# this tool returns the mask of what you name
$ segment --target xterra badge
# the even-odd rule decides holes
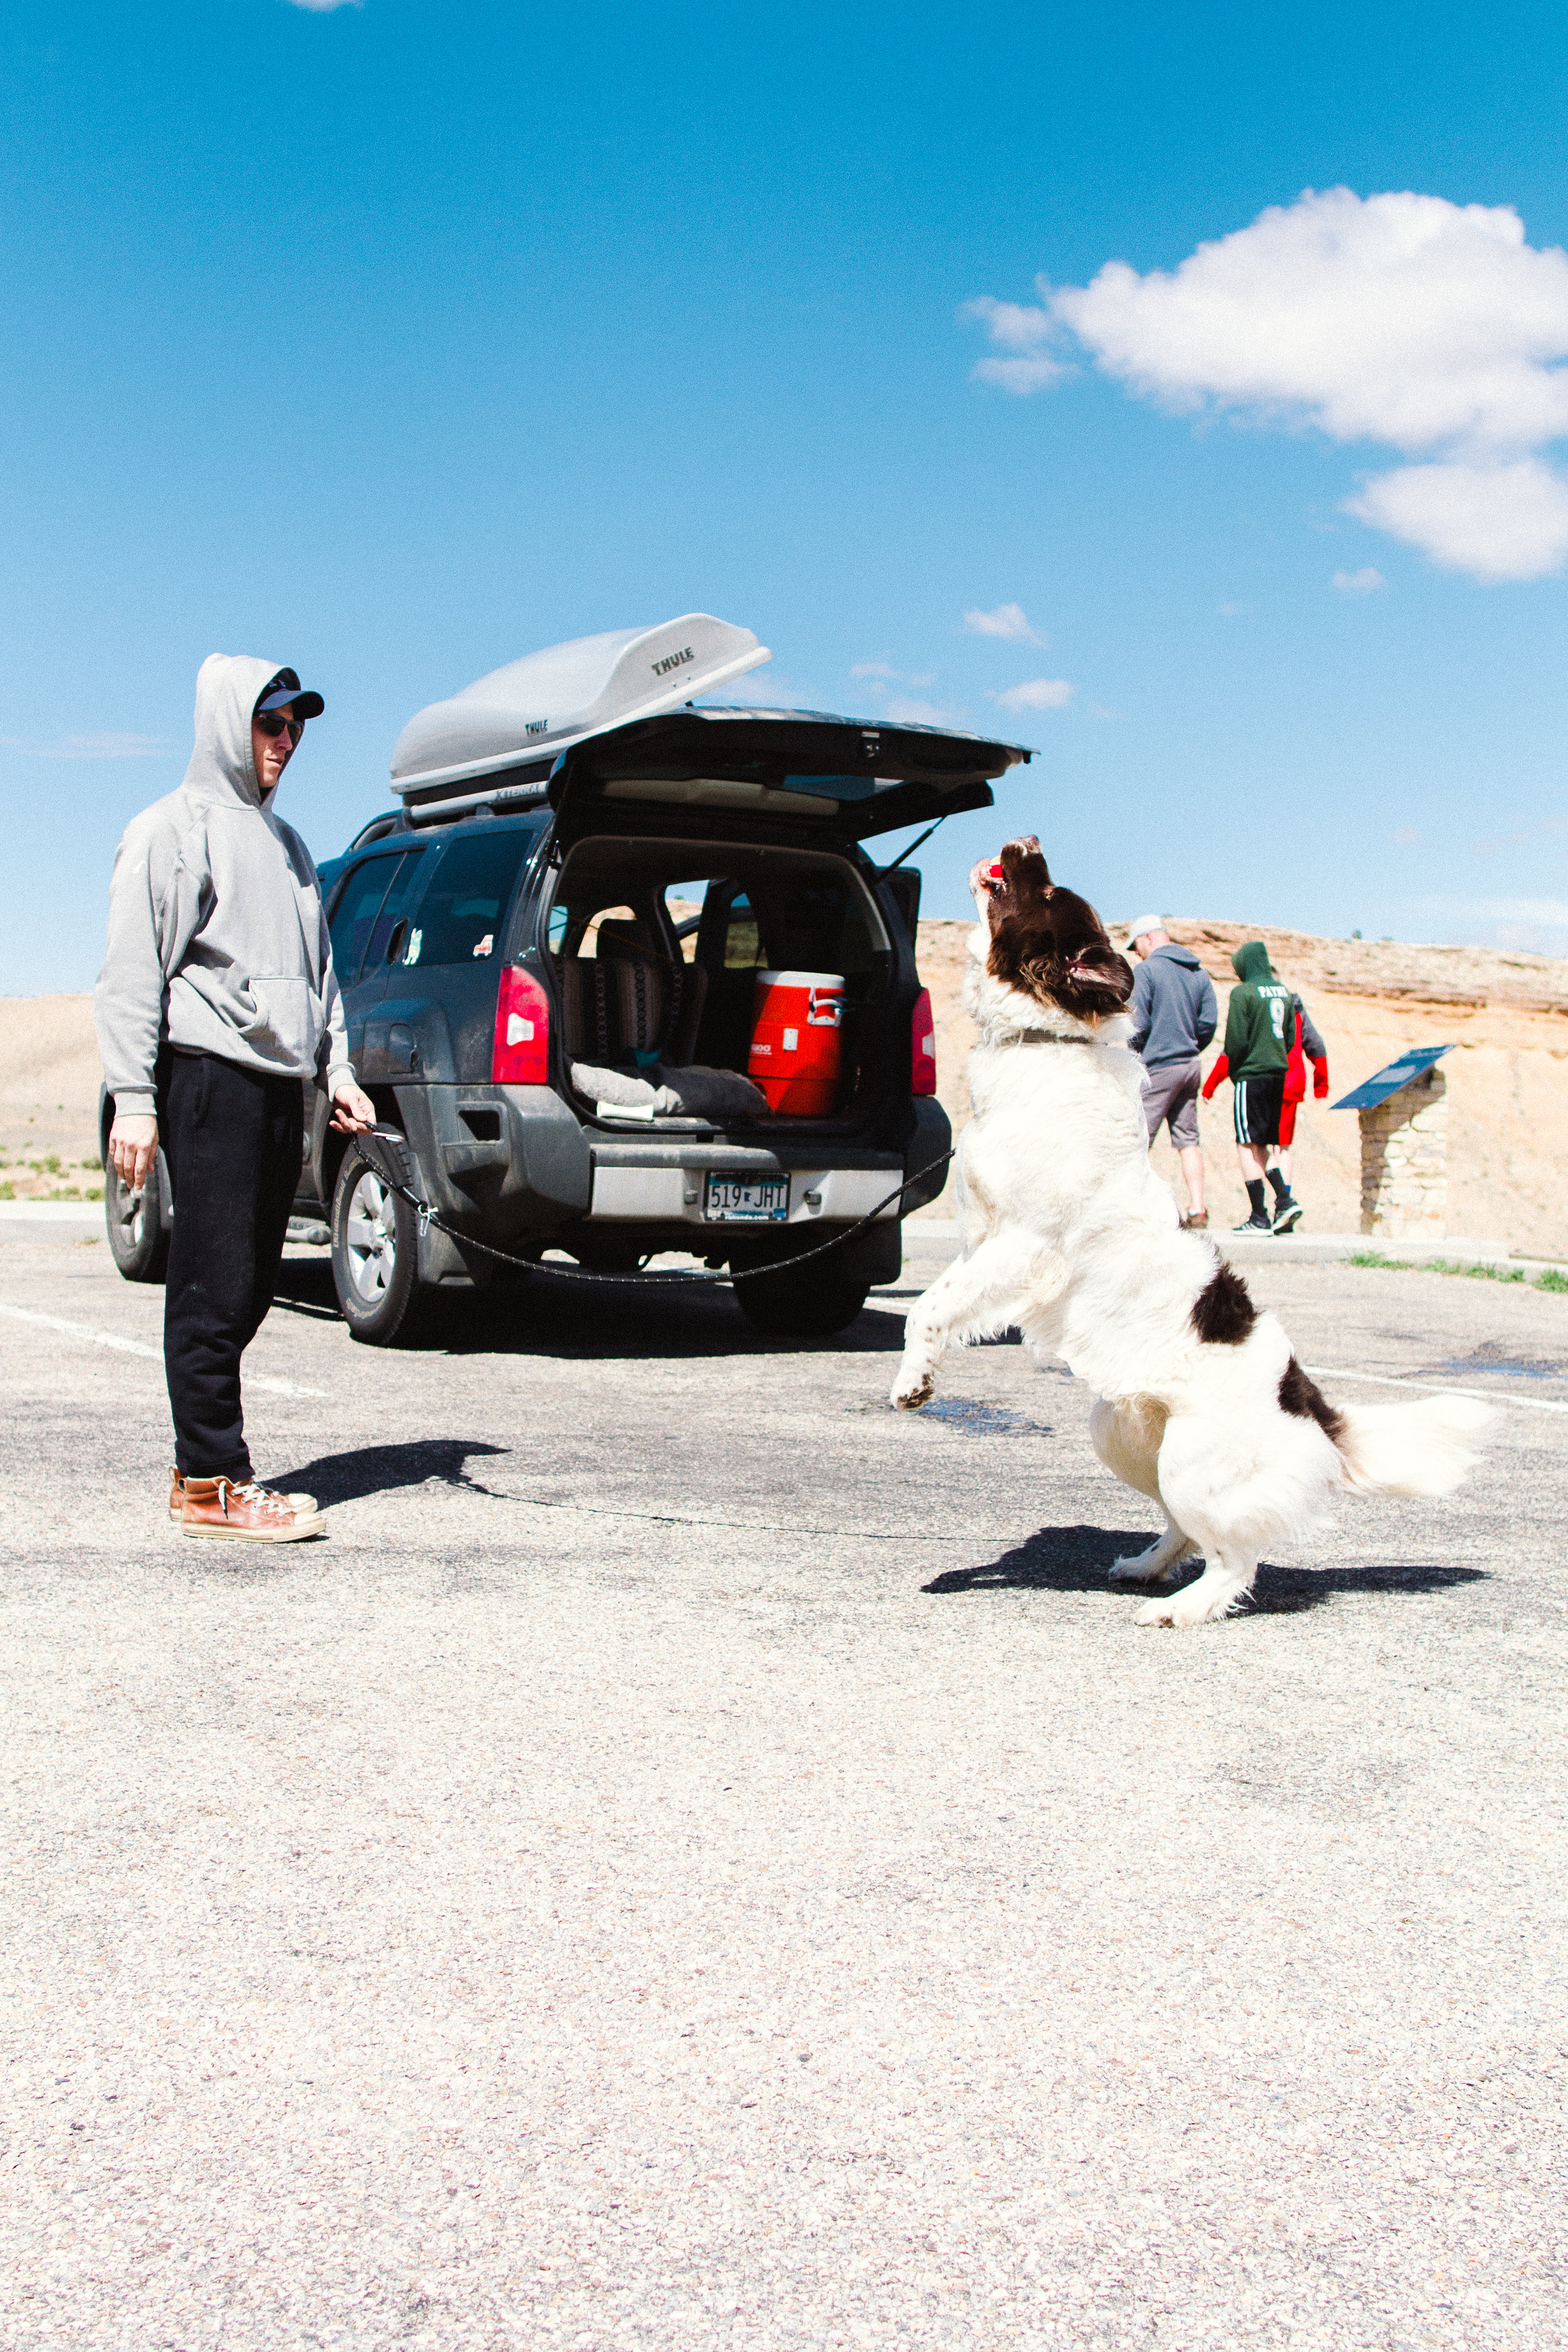
[[[692,662],[694,658],[693,651],[689,646],[673,655],[661,658],[651,665],[652,673],[657,677],[665,675],[680,666]]]

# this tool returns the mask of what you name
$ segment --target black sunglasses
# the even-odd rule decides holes
[[[297,747],[302,734],[303,722],[281,711],[257,713],[256,722],[267,737],[275,739],[287,729],[292,745]]]

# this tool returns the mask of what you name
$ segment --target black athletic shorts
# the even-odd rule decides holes
[[[1279,1144],[1285,1078],[1284,1070],[1238,1080],[1233,1087],[1236,1138],[1238,1142],[1264,1150]]]

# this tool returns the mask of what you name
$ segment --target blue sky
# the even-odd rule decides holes
[[[1037,829],[1058,877],[1121,915],[1152,907],[1329,930],[1568,948],[1568,787],[1562,739],[1568,495],[1552,469],[1568,317],[1568,23],[1560,7],[1150,5],[630,10],[418,5],[45,7],[14,0],[0,29],[4,541],[0,577],[0,782],[14,877],[0,991],[89,986],[114,843],[126,818],[184,772],[195,667],[215,648],[290,660],[328,701],[285,785],[284,809],[324,857],[386,802],[389,748],[413,709],[539,645],[702,608],[754,627],[775,654],[757,697],[866,712],[929,709],[1040,749],[993,816],[956,820],[924,853],[928,912],[963,913],[963,873],[1005,830]],[[1300,206],[1306,190],[1352,192],[1332,216]],[[1435,210],[1368,206],[1383,193],[1438,200]]]

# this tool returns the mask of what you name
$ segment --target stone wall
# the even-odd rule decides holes
[[[1445,1234],[1447,1202],[1447,1108],[1446,1078],[1435,1066],[1378,1105],[1360,1111],[1361,1168],[1361,1233],[1390,1238],[1441,1239]]]

